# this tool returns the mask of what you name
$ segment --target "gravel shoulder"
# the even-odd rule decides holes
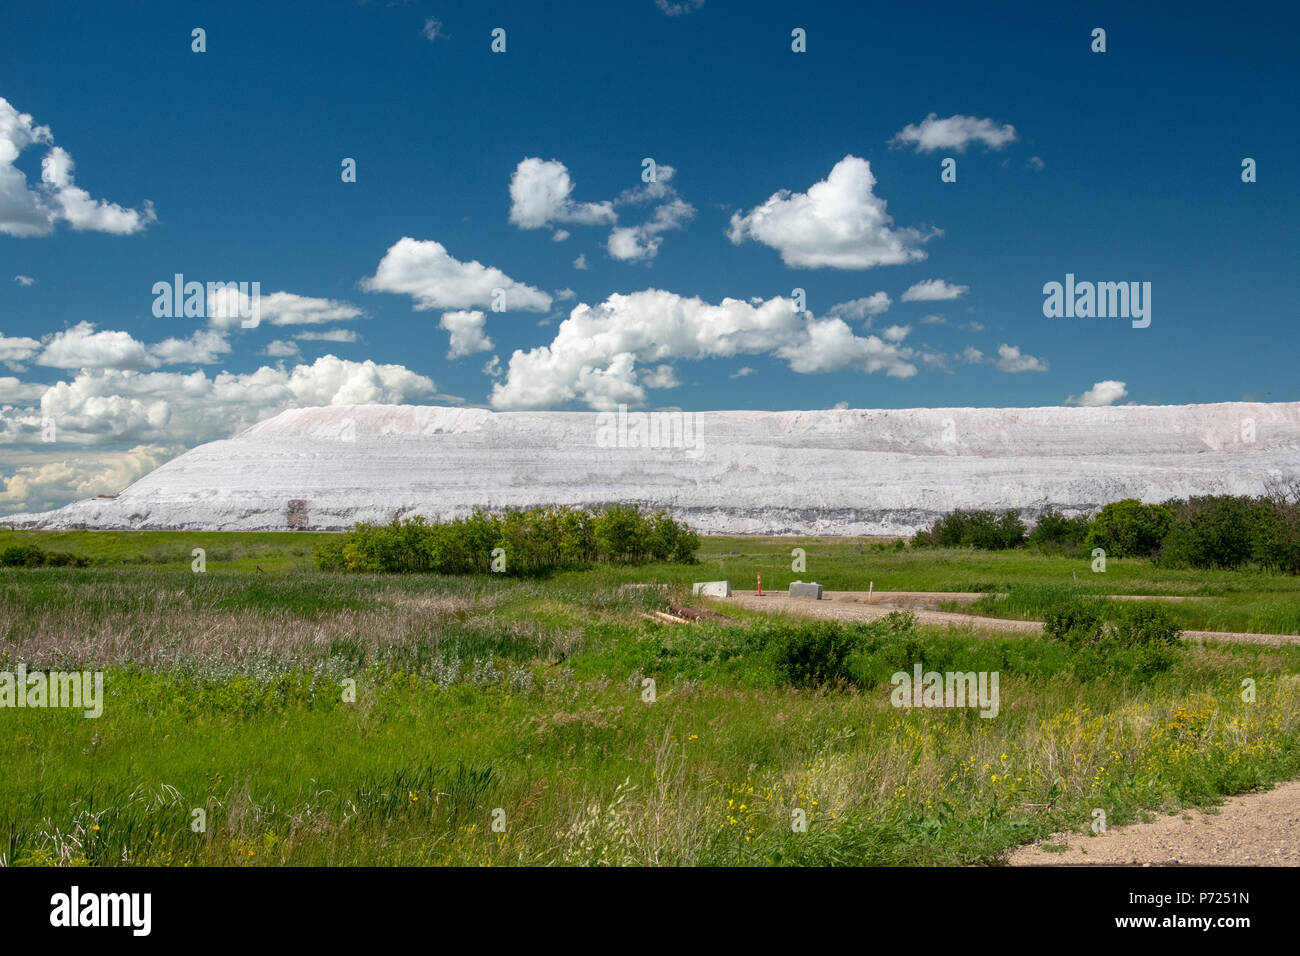
[[[1228,798],[1220,807],[1210,811],[1186,811],[1160,817],[1150,822],[1109,828],[1102,834],[1058,834],[1046,840],[1018,848],[1009,854],[1005,863],[1014,866],[1073,865],[1120,865],[1143,866],[1186,865],[1245,866],[1300,866],[1300,781],[1286,782],[1271,790]],[[1043,845],[1066,846],[1065,850],[1044,850]]]

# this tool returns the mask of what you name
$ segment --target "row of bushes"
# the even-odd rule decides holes
[[[477,511],[470,517],[432,525],[420,516],[383,525],[359,524],[345,534],[329,537],[316,547],[313,559],[322,570],[360,572],[435,572],[451,574],[486,573],[495,570],[524,575],[553,570],[588,567],[598,563],[638,564],[650,561],[693,562],[700,543],[698,535],[660,510],[652,513],[620,504],[597,511],[561,507],[508,510],[499,514]]]
[[[0,552],[0,567],[84,567],[89,565],[89,559],[73,554],[57,552],[48,552],[31,545],[13,545]]]
[[[1101,547],[1110,558],[1149,557],[1171,566],[1233,569],[1249,565],[1295,574],[1300,572],[1300,494],[1274,493],[1261,496],[1203,496],[1157,504],[1145,504],[1134,498],[1108,504],[1094,517],[1068,517],[1054,510],[1044,513],[1030,532],[1016,511],[957,511],[938,520],[931,528],[916,535],[911,542],[918,547],[970,547],[995,550],[1027,546],[1046,551],[1084,552]]]
[[[1155,505],[1145,505],[1131,499],[1105,506],[1091,524],[1084,543],[1087,548],[1101,547],[1113,557],[1151,557],[1170,566],[1234,569],[1250,565],[1294,574],[1300,572],[1300,502],[1267,496],[1252,497],[1223,495],[1197,497]]]
[[[939,519],[929,530],[918,532],[911,541],[913,545],[919,547],[970,547],[988,550],[1000,550],[1022,546],[1026,539],[1026,526],[1016,511],[1010,510],[999,513],[981,510],[965,511],[960,509]]]
[[[1044,642],[1012,639],[990,642],[956,636],[921,638],[913,612],[893,612],[883,619],[866,624],[844,624],[837,622],[784,622],[768,624],[765,645],[778,680],[798,687],[837,686],[867,687],[887,682],[893,671],[908,671],[918,661],[936,672],[952,667],[963,671],[1006,668],[1012,672],[1050,674],[1065,666],[1080,680],[1130,676],[1148,679],[1176,664],[1182,634],[1167,610],[1157,605],[1136,603],[1116,609],[1109,624],[1103,619],[1101,601],[1082,599],[1063,602],[1047,613]]]

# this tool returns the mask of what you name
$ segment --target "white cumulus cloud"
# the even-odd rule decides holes
[[[1001,372],[1016,373],[1028,371],[1047,371],[1048,367],[1047,362],[1031,355],[1022,354],[1019,347],[1003,344],[998,347],[998,358],[996,366]]]
[[[193,364],[213,364],[232,351],[225,335],[215,329],[199,329],[186,338],[170,338],[153,345],[140,342],[127,332],[116,330],[97,331],[94,323],[83,321],[68,329],[47,336],[40,352],[34,359],[35,364],[62,369],[99,369],[146,370],[168,365]]]
[[[304,296],[283,291],[258,296],[258,320],[273,325],[309,325],[351,320],[366,315],[359,307],[347,302],[325,298]],[[222,283],[220,288],[209,289],[206,310],[210,325],[219,329],[232,329],[241,327],[244,317],[252,314],[252,296],[243,292],[233,283]]]
[[[286,340],[274,340],[266,345],[263,351],[264,354],[270,357],[286,358],[287,357],[298,357],[300,354],[300,347],[294,342]]]
[[[96,231],[122,235],[140,232],[157,218],[147,199],[138,210],[96,199],[74,182],[74,163],[68,151],[55,145],[49,126],[37,125],[30,114],[21,113],[4,98],[0,96],[0,233],[22,238],[50,235],[60,221],[79,231]],[[24,172],[14,164],[25,149],[37,145],[50,147],[41,162],[41,182],[30,186]]]
[[[969,291],[969,286],[951,284],[942,279],[930,279],[916,283],[907,289],[901,296],[901,301],[939,301],[956,299]]]
[[[304,332],[296,333],[292,338],[302,341],[315,341],[351,344],[359,341],[359,337],[355,331],[347,329],[332,329],[319,332]]]
[[[656,389],[667,389],[677,387],[681,384],[672,366],[664,364],[651,369],[641,369],[641,381],[646,387]]]
[[[1090,388],[1077,397],[1072,395],[1066,399],[1065,404],[1087,407],[1098,407],[1111,405],[1127,396],[1126,382],[1111,380],[1105,380],[1096,383]]]
[[[96,331],[93,323],[83,321],[68,329],[54,334],[35,360],[36,364],[64,369],[87,368],[143,369],[156,367],[159,363],[150,353],[147,345],[138,341],[125,331]]]
[[[41,398],[39,412],[13,421],[13,430],[0,436],[13,442],[38,442],[41,416],[54,420],[60,441],[91,446],[131,443],[178,443],[188,446],[229,435],[289,408],[342,404],[402,404],[435,393],[433,381],[402,366],[346,361],[327,354],[310,365],[300,364],[291,369],[263,367],[249,373],[219,372],[210,378],[202,369],[190,373],[109,369],[83,369],[71,380],[48,387]]]
[[[170,338],[148,348],[151,356],[158,365],[203,364],[214,364],[220,361],[222,356],[231,353],[231,347],[226,337],[216,330],[201,328],[185,339]]]
[[[935,113],[931,113],[919,124],[909,124],[889,141],[891,146],[899,147],[913,145],[917,152],[931,152],[946,148],[962,154],[971,142],[982,142],[988,149],[997,150],[1018,139],[1016,131],[1011,124],[1000,125],[990,119],[962,115],[940,118]]]
[[[508,221],[523,229],[538,229],[557,221],[585,225],[612,224],[617,218],[611,202],[577,203],[570,199],[574,186],[567,167],[557,160],[544,161],[534,156],[520,161],[512,175],[509,188],[511,203]]]
[[[27,337],[8,337],[0,330],[0,363],[16,370],[22,370],[24,362],[28,360],[40,350],[41,344],[38,340]]]
[[[913,228],[895,228],[884,201],[872,193],[876,182],[867,160],[850,155],[839,161],[825,180],[814,184],[805,194],[782,190],[745,214],[733,213],[727,235],[735,245],[750,238],[776,249],[788,267],[862,269],[880,265],[899,264],[925,259],[926,253],[917,247],[939,232],[924,233]]]
[[[40,456],[41,460],[18,467],[14,473],[0,482],[0,512],[48,510],[74,500],[88,498],[100,494],[116,494],[136,480],[174,457],[182,449],[155,445],[139,445],[122,452],[87,452],[68,457]]]
[[[442,314],[439,326],[450,334],[450,348],[446,355],[447,359],[454,359],[479,352],[490,351],[494,346],[490,339],[485,333],[485,313],[478,310],[471,311],[450,311]]]
[[[515,281],[496,268],[485,266],[477,261],[462,262],[450,256],[443,245],[433,240],[418,240],[404,236],[388,250],[376,269],[375,275],[362,280],[362,287],[368,291],[405,294],[413,298],[415,310],[458,310],[492,306],[494,289],[505,290],[506,310],[547,311],[551,305],[551,296],[533,287]]]
[[[642,261],[652,259],[657,255],[662,242],[662,233],[681,228],[696,215],[694,206],[680,198],[676,188],[671,184],[676,172],[672,166],[660,162],[655,168],[655,180],[624,191],[615,201],[615,206],[622,206],[655,202],[659,203],[647,221],[634,226],[620,226],[613,229],[606,243],[606,250],[613,259],[624,261]]]
[[[878,371],[902,378],[917,374],[912,350],[875,336],[858,337],[843,320],[835,317],[817,319],[795,312],[793,301],[785,298],[745,301],[728,298],[716,305],[662,290],[649,289],[629,294],[615,294],[594,307],[580,303],[560,325],[551,345],[513,352],[505,379],[494,386],[490,404],[499,409],[549,408],[576,401],[601,409],[643,402],[646,380],[638,375],[637,364],[767,353],[786,361],[793,371],[808,374],[850,369],[868,373]]]
[[[608,239],[607,250],[613,258],[626,261],[635,261],[653,258],[657,255],[662,241],[661,233],[680,228],[695,215],[694,207],[678,198],[657,207],[650,220],[636,226],[615,228]]]
[[[0,376],[0,406],[16,404],[26,404],[40,398],[48,386],[36,383],[25,383],[13,376]]]
[[[890,308],[892,301],[885,292],[879,291],[870,296],[855,299],[833,305],[828,311],[829,315],[850,320],[862,320],[882,314]]]

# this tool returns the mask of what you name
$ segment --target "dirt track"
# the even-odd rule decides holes
[[[1064,852],[1044,850],[1041,844],[1026,845],[1011,852],[1006,862],[1015,866],[1058,865],[1177,865],[1300,866],[1300,781],[1290,781],[1268,791],[1229,798],[1219,809],[1210,812],[1190,811],[1161,817],[1151,822],[1112,828],[1100,835],[1059,834],[1041,843],[1069,847]]]
[[[868,603],[868,592],[824,592],[822,600],[792,599],[784,592],[769,592],[760,597],[753,591],[734,591],[731,598],[723,599],[747,608],[791,615],[838,620],[875,620],[902,608],[912,609],[921,624],[970,628],[979,636],[993,637],[1000,633],[1038,634],[1043,631],[1041,622],[1004,619],[936,610],[929,606],[948,601],[970,603],[984,595],[975,593],[953,592],[875,592]],[[1300,636],[1187,630],[1183,632],[1184,639],[1193,641],[1216,640],[1280,645],[1300,643]]]

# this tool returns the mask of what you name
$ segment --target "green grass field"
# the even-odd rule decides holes
[[[727,578],[738,588],[753,588],[760,573],[766,590],[785,590],[792,580],[817,580],[829,590],[893,590],[1016,593],[1011,603],[988,600],[968,610],[998,616],[1040,619],[1045,603],[1057,599],[1064,587],[1085,595],[1153,595],[1185,598],[1165,605],[1185,629],[1300,634],[1300,580],[1292,576],[1254,571],[1201,571],[1158,567],[1149,561],[1110,559],[1105,574],[1092,573],[1090,559],[1041,554],[1031,551],[895,550],[892,541],[878,539],[766,537],[709,537],[699,552],[700,564],[690,572],[696,578]],[[194,548],[203,548],[209,571],[258,572],[313,571],[311,552],[320,535],[312,532],[220,532],[0,531],[0,550],[17,543],[32,543],[45,550],[78,554],[104,566],[189,569]],[[638,569],[638,580],[667,581],[681,575],[681,569]],[[798,546],[806,551],[806,571],[791,571],[791,551]]]
[[[1098,593],[1185,595],[1236,620],[1270,604],[1292,608],[1297,579],[1241,572],[1179,572],[1121,560],[1094,576],[1085,561],[1032,554],[889,550],[888,543],[842,539],[706,538],[696,566],[601,567],[542,578],[322,575],[309,562],[315,535],[163,532],[0,532],[0,549],[19,541],[96,560],[86,569],[0,569],[0,669],[103,669],[106,702],[98,720],[71,710],[0,708],[0,857],[9,864],[179,865],[382,864],[955,864],[996,862],[1007,849],[1062,829],[1083,829],[1099,807],[1112,825],[1254,789],[1300,773],[1300,647],[1210,642],[1178,648],[1168,668],[1153,672],[1139,655],[1096,656],[1039,639],[997,637],[890,622],[839,628],[851,648],[841,683],[792,687],[779,650],[807,637],[811,627],[727,609],[736,624],[666,625],[642,616],[689,598],[689,581],[726,577],[746,588],[760,570],[767,590],[801,577],[837,589],[982,591],[1010,595],[988,612],[1032,617],[1055,587]],[[926,669],[999,672],[1000,711],[892,707],[890,675],[920,662]],[[207,573],[190,571],[192,548],[207,549]],[[807,549],[807,571],[790,572],[792,547]],[[1256,699],[1242,700],[1244,679],[1254,681]]]
[[[311,553],[321,535],[311,532],[54,531],[17,531],[0,529],[0,551],[17,544],[32,544],[46,551],[70,553],[89,558],[93,563],[114,566],[149,565],[163,567],[191,567],[193,548],[204,548],[209,566],[214,569],[255,572],[258,565],[266,572],[312,568]]]

